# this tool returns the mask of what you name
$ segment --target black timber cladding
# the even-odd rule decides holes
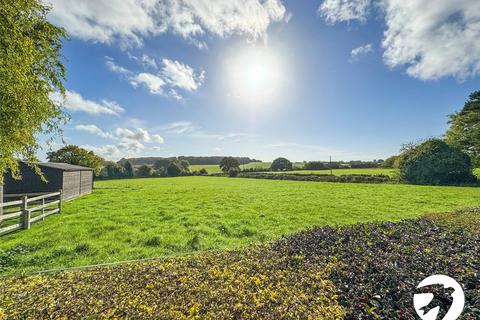
[[[46,183],[37,175],[32,167],[22,162],[20,164],[20,171],[22,176],[22,180],[14,180],[9,173],[5,177],[4,194],[17,194],[38,193],[55,192],[63,189],[63,199],[70,199],[85,194],[91,193],[93,188],[93,169],[85,167],[61,163],[36,163],[43,173],[48,182]]]

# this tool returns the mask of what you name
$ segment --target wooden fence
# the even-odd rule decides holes
[[[2,198],[0,201],[0,236],[21,229],[29,229],[32,223],[39,221],[43,221],[47,216],[57,213],[60,213],[62,208],[62,189],[61,191],[46,194],[14,195],[3,195],[4,199],[10,198],[15,200],[5,202],[1,202]],[[2,225],[8,225],[3,227]]]

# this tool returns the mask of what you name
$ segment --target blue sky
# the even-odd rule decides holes
[[[336,160],[379,159],[397,153],[402,144],[428,137],[441,135],[447,127],[447,115],[461,108],[469,93],[480,88],[480,45],[474,41],[480,36],[480,6],[476,0],[467,0],[455,5],[446,0],[436,2],[388,0],[377,2],[366,0],[286,1],[274,0],[218,1],[196,0],[160,0],[90,1],[52,0],[51,21],[68,29],[71,38],[63,47],[68,73],[66,98],[53,97],[65,106],[72,119],[64,128],[64,141],[90,149],[110,160],[136,156],[225,155],[248,156],[267,161],[283,155],[294,161],[327,159],[330,155]],[[58,141],[52,147],[57,148],[62,144]]]

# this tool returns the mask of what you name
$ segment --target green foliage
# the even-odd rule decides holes
[[[175,160],[170,162],[167,168],[167,172],[168,176],[173,177],[181,176],[184,171],[184,167],[182,165],[178,160]]]
[[[130,162],[129,161],[125,161],[123,164],[124,171],[124,175],[125,177],[130,178],[134,176],[134,171],[132,166]]]
[[[7,168],[18,178],[18,164],[15,158],[21,158],[27,161],[35,161],[35,153],[38,148],[37,137],[41,135],[53,136],[60,132],[60,125],[67,119],[62,109],[50,100],[49,96],[57,92],[64,93],[63,82],[65,78],[65,69],[61,59],[62,40],[65,36],[64,30],[52,25],[47,18],[48,7],[37,0],[20,0],[16,1],[0,1],[0,8],[0,180],[1,185]]]
[[[455,275],[455,279],[464,286],[466,300],[462,319],[478,319],[478,302],[480,298],[478,271],[480,267],[480,259],[472,258],[478,256],[480,234],[477,226],[477,233],[467,233],[460,229],[452,230],[437,223],[435,218],[421,218],[397,223],[386,223],[364,224],[339,228],[317,228],[296,234],[280,241],[274,246],[274,250],[291,259],[301,256],[310,261],[315,261],[321,266],[332,257],[338,262],[329,279],[334,282],[340,293],[340,303],[347,311],[346,319],[416,319],[415,311],[412,307],[412,295],[418,292],[416,288],[420,281],[433,274]],[[448,299],[440,301],[441,312],[446,312],[450,306]],[[455,219],[466,218],[464,213],[449,213]],[[477,213],[476,220],[469,220],[478,226],[479,219]]]
[[[327,278],[333,266],[326,269],[300,260],[293,268],[291,261],[278,254],[268,246],[253,246],[246,250],[215,252],[195,257],[166,259],[145,263],[134,263],[79,272],[68,272],[0,280],[0,289],[2,296],[0,307],[7,319],[27,319],[53,318],[57,315],[67,318],[115,319],[128,317],[134,319],[244,319],[248,320],[267,319],[343,319],[345,312],[338,302],[337,290]],[[150,241],[153,247],[159,243],[155,238]]]
[[[154,169],[159,170],[162,168],[166,169],[170,163],[171,161],[172,160],[164,159],[159,159],[154,162],[153,167]]]
[[[474,183],[476,179],[472,172],[472,165],[469,156],[458,149],[450,146],[440,139],[430,139],[417,145],[411,145],[406,148],[400,156],[399,164],[400,174],[400,179],[408,183],[430,185],[448,185],[457,184]]]
[[[198,170],[198,174],[201,175],[208,175],[208,171],[204,168],[200,168],[202,169]]]
[[[180,160],[180,164],[183,169],[184,172],[188,172],[189,171],[189,167],[190,165],[188,161],[186,160]]]
[[[152,176],[152,167],[148,165],[140,165],[136,170],[136,176],[139,177],[148,177]]]
[[[475,165],[480,166],[480,91],[476,91],[471,94],[470,95],[469,99],[465,104],[462,110],[451,115],[449,121],[450,126],[445,135],[445,138],[448,143],[459,148],[468,154],[472,159]]]
[[[396,221],[434,212],[445,212],[464,207],[479,206],[480,188],[472,187],[445,187],[390,184],[317,183],[297,181],[282,181],[217,177],[179,177],[177,178],[110,180],[96,181],[93,194],[64,203],[62,215],[53,215],[44,221],[34,224],[31,229],[3,236],[0,240],[0,251],[7,252],[19,246],[32,249],[11,255],[9,265],[0,269],[0,273],[31,271],[167,255],[180,255],[193,252],[188,243],[196,233],[200,236],[201,250],[238,247],[254,242],[268,241],[313,226],[353,224],[370,221]],[[80,254],[73,250],[80,243],[88,244],[91,250]],[[158,235],[161,239],[159,246],[147,246],[145,242]]]
[[[233,167],[229,169],[228,172],[229,177],[237,177],[240,171],[239,168],[238,168]]]
[[[399,166],[399,159],[400,159],[398,155],[393,155],[388,158],[382,163],[380,167],[382,168],[395,169],[393,168],[397,169]]]
[[[272,162],[271,166],[271,170],[274,171],[283,171],[292,170],[292,164],[288,159],[281,157],[279,157]]]
[[[69,164],[83,166],[88,167],[94,169],[96,175],[99,175],[102,169],[102,167],[105,161],[104,159],[94,154],[93,151],[89,151],[74,145],[67,145],[56,151],[48,152],[47,157],[50,162],[68,163]]]
[[[224,157],[221,161],[219,166],[221,170],[225,173],[229,173],[231,169],[238,169],[239,172],[240,170],[240,166],[239,162],[236,158],[232,157]]]
[[[305,181],[326,182],[360,183],[398,183],[398,180],[391,177],[387,175],[372,175],[360,174],[342,175],[318,174],[300,174],[280,172],[274,173],[276,174],[268,173],[242,172],[240,176],[244,178],[264,179],[279,180]]]
[[[113,179],[123,178],[125,176],[124,167],[116,163],[112,162],[107,162],[103,168],[100,175],[104,178]]]
[[[323,163],[324,162],[318,161],[310,161],[305,163],[304,168],[306,170],[324,170],[328,169],[328,166]]]

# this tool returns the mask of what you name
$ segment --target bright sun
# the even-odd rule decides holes
[[[264,48],[249,48],[241,53],[228,63],[228,70],[230,82],[230,90],[232,95],[243,102],[253,106],[257,106],[271,102],[278,94],[279,88],[282,78],[280,62],[277,56],[272,52]]]

